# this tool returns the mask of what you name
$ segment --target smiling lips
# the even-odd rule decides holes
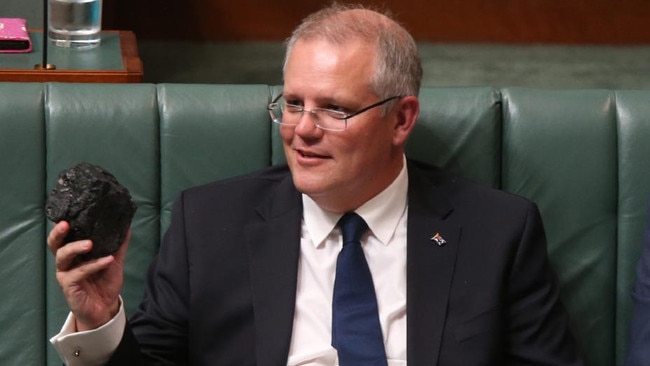
[[[310,151],[297,148],[292,149],[298,153],[300,157],[308,159],[329,159],[332,157],[325,155],[323,155]]]

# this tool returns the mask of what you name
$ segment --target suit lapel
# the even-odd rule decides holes
[[[452,278],[458,250],[461,228],[451,220],[447,220],[453,210],[441,189],[435,186],[435,182],[426,176],[412,163],[409,167],[409,198],[407,244],[407,357],[409,363],[435,365],[438,361],[442,336],[447,314],[447,307]],[[432,238],[437,235],[437,240]]]
[[[262,218],[261,222],[249,225],[246,229],[246,241],[249,259],[255,323],[255,338],[257,365],[273,365],[286,364],[291,340],[295,304],[297,273],[300,243],[300,225],[302,214],[301,198],[288,177],[280,185],[275,194],[259,207],[258,212]]]

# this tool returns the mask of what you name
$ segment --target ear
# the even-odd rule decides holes
[[[394,106],[397,110],[393,136],[393,144],[396,146],[404,146],[407,140],[407,139],[415,125],[419,112],[419,99],[415,96],[408,96],[399,100],[398,105]]]

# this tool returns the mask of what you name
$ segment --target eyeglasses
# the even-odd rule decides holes
[[[273,122],[285,126],[295,126],[299,124],[300,120],[305,112],[310,113],[316,126],[321,129],[332,131],[342,131],[346,129],[347,125],[347,120],[369,110],[380,106],[396,99],[401,98],[401,96],[394,96],[370,105],[352,113],[347,113],[342,111],[326,108],[315,107],[310,110],[305,109],[303,106],[287,102],[284,98],[282,93],[269,104],[267,108]]]

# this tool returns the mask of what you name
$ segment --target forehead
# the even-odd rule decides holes
[[[371,84],[375,70],[376,51],[374,46],[357,39],[351,39],[341,43],[334,43],[322,38],[298,40],[288,55],[284,78],[284,88],[286,93],[297,93],[301,94],[318,92],[342,94],[357,93],[370,89]]]

